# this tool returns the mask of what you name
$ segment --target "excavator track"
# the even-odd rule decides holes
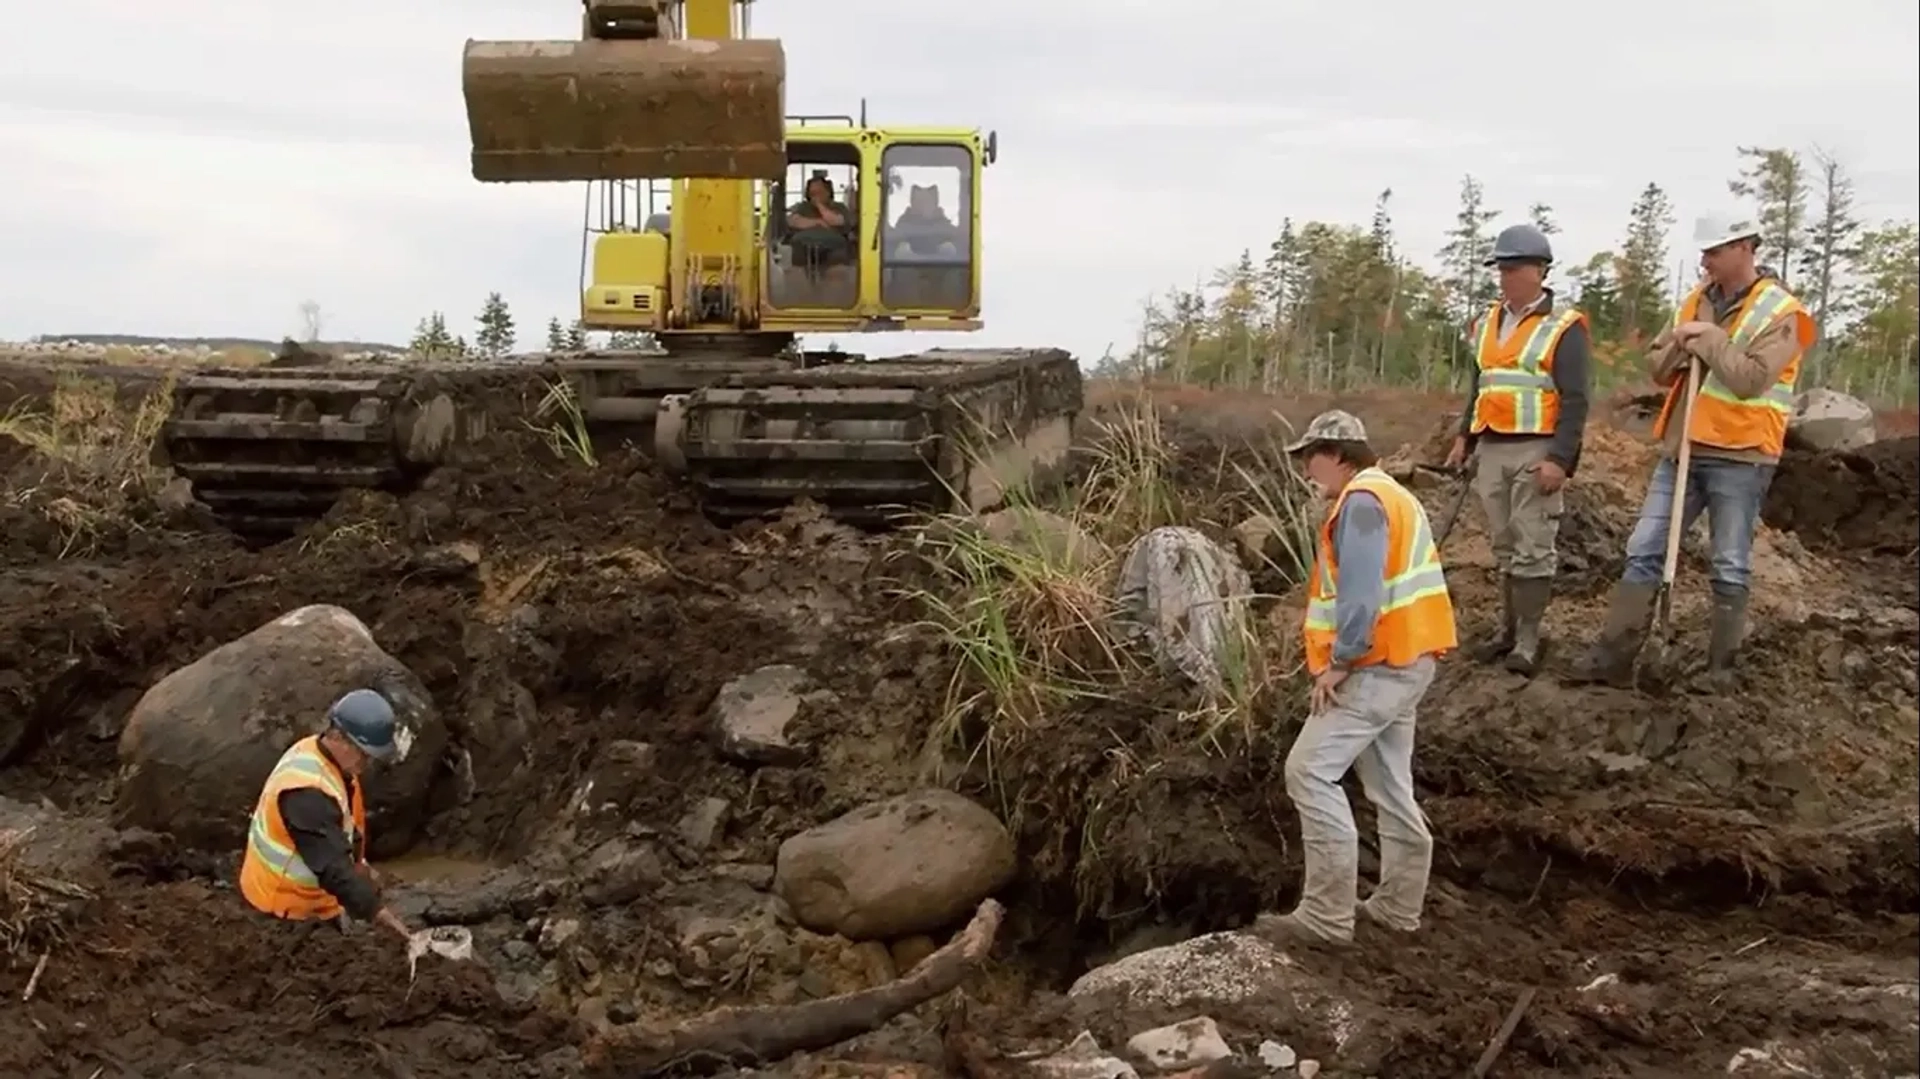
[[[556,384],[566,383],[598,449],[627,443],[653,450],[669,470],[692,483],[710,513],[733,518],[776,512],[788,502],[809,497],[843,518],[879,521],[905,508],[983,508],[1000,500],[1009,485],[1048,481],[1064,464],[1073,415],[1082,407],[1079,366],[1059,350],[941,350],[880,362],[822,362],[830,357],[742,353],[717,345],[691,355],[644,355],[615,351],[438,364],[215,369],[180,380],[161,437],[165,458],[225,527],[260,542],[287,538],[316,521],[348,490],[406,491],[466,447],[483,447],[490,435],[555,421],[538,413]]]
[[[1076,361],[1063,350],[944,349],[882,361],[826,366],[769,375],[744,376],[661,402],[654,449],[661,463],[693,485],[708,513],[725,518],[763,515],[799,499],[811,499],[839,518],[880,524],[908,510],[983,510],[1002,503],[1011,488],[1026,485],[1044,487],[1065,475],[1074,418],[1083,406],[1082,376]]]

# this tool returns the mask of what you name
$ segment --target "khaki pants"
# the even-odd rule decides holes
[[[1476,451],[1477,466],[1472,484],[1486,514],[1496,569],[1515,578],[1552,578],[1557,570],[1556,536],[1564,508],[1564,487],[1550,495],[1540,492],[1536,475],[1539,464],[1544,460],[1552,440],[1543,438],[1506,440],[1482,439]]]
[[[1380,854],[1380,882],[1366,904],[1372,917],[1393,929],[1417,930],[1430,877],[1433,838],[1415,796],[1412,766],[1418,705],[1435,677],[1435,659],[1426,655],[1407,667],[1374,665],[1358,668],[1338,687],[1335,706],[1308,719],[1292,746],[1284,770],[1286,788],[1300,821],[1305,873],[1295,917],[1322,936],[1345,940],[1353,938],[1358,877],[1358,836],[1349,801],[1338,782],[1351,769],[1357,773],[1365,793],[1377,810]]]

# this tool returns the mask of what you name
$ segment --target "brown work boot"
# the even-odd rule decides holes
[[[1514,580],[1511,576],[1502,575],[1502,628],[1497,638],[1474,645],[1468,652],[1475,663],[1490,664],[1499,662],[1514,648],[1516,637],[1514,594]]]
[[[1505,660],[1505,669],[1530,677],[1537,671],[1545,644],[1542,634],[1542,621],[1552,595],[1552,577],[1540,578],[1519,578],[1511,580],[1510,590],[1515,630],[1513,645]]]
[[[1746,591],[1736,593],[1714,595],[1711,615],[1707,667],[1704,677],[1704,688],[1713,693],[1725,693],[1736,687],[1738,679],[1733,665],[1744,637],[1748,596]]]
[[[1575,663],[1564,680],[1570,684],[1604,683],[1619,688],[1631,688],[1634,662],[1648,632],[1658,584],[1622,583],[1616,586],[1604,626],[1590,651]]]

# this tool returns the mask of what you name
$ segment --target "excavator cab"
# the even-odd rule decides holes
[[[471,139],[472,176],[483,182],[557,182],[646,177],[772,180],[783,172],[785,53],[778,40],[747,38],[747,3],[705,3],[694,7],[675,0],[583,0],[582,40],[466,42],[462,78]]]

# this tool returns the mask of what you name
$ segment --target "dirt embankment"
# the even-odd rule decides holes
[[[995,760],[939,759],[944,734],[980,739],[957,704],[978,690],[892,579],[909,576],[889,541],[855,535],[808,516],[720,531],[638,459],[611,453],[591,470],[528,447],[440,473],[418,494],[351,498],[306,537],[257,552],[163,515],[85,561],[39,545],[14,547],[0,585],[0,702],[21,719],[0,778],[0,795],[96,819],[116,768],[113,740],[133,700],[160,675],[296,606],[332,602],[358,612],[384,647],[418,673],[473,755],[473,797],[450,797],[431,834],[432,857],[492,874],[583,859],[610,835],[673,832],[708,797],[730,807],[715,851],[678,850],[665,875],[693,882],[750,877],[792,832],[943,772],[1012,821],[1023,849],[1013,917],[970,1026],[1010,1050],[1088,1022],[1053,992],[1095,960],[1148,943],[1233,925],[1292,899],[1300,863],[1280,769],[1304,700],[1284,671],[1229,727],[1209,730],[1188,689],[1149,673],[1117,693],[1046,711]],[[1415,947],[1376,942],[1311,964],[1343,984],[1371,986],[1387,1035],[1381,1075],[1457,1075],[1472,1063],[1519,988],[1544,989],[1500,1074],[1622,1075],[1714,1070],[1749,1042],[1837,1037],[1847,1014],[1776,990],[1810,968],[1840,983],[1915,958],[1920,878],[1913,845],[1915,710],[1911,567],[1886,541],[1898,513],[1896,444],[1860,455],[1875,466],[1789,461],[1768,510],[1746,687],[1729,698],[1572,688],[1448,661],[1422,713],[1421,784],[1439,844],[1432,920]],[[276,1074],[575,1075],[574,1045],[598,1021],[698,1009],[706,1000],[772,1000],[797,974],[710,977],[671,941],[678,913],[663,899],[584,914],[523,888],[477,936],[492,968],[425,964],[414,986],[390,945],[365,936],[311,943],[247,916],[227,886],[232,866],[158,843],[95,858],[82,876],[99,892],[48,964],[29,1004],[0,1018],[8,1074],[267,1066]],[[1644,445],[1598,426],[1568,510],[1569,569],[1549,625],[1562,663],[1596,626],[1645,479]],[[709,706],[722,683],[770,661],[804,666],[822,685],[797,728],[810,754],[803,767],[743,769],[714,752]],[[1183,513],[1219,536],[1250,508],[1232,465],[1258,470],[1245,401],[1210,421],[1205,400],[1182,398],[1164,422]],[[1476,508],[1469,507],[1448,547],[1450,578],[1468,635],[1487,629],[1495,588]],[[614,744],[651,746],[611,832],[574,806],[583,781],[604,775]],[[1436,403],[1378,394],[1357,404],[1395,446],[1432,440]],[[1682,648],[1703,647],[1702,563],[1694,556],[1679,587]],[[1253,1004],[1215,1016],[1237,1037],[1287,1035],[1281,1011]],[[536,950],[551,965],[538,992],[503,995],[503,971]],[[1296,596],[1263,607],[1261,637],[1281,650],[1297,621]],[[938,1065],[937,1043],[903,1034],[864,1052]],[[1609,972],[1641,996],[1598,1003],[1577,988]],[[22,992],[37,955],[26,948],[0,974],[0,991]],[[1819,486],[1844,485],[1855,509],[1814,516]],[[0,461],[18,478],[32,454],[0,441]],[[807,943],[822,970],[857,952]],[[1437,512],[1452,491],[1438,481],[1419,488]],[[562,916],[583,923],[571,944],[553,943]]]

